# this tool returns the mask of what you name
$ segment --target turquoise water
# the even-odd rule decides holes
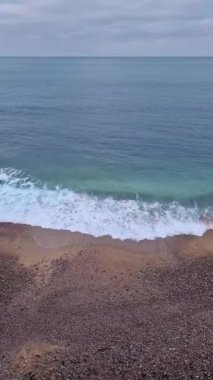
[[[108,234],[120,239],[131,238],[136,240],[186,233],[201,234],[209,227],[213,214],[213,59],[208,58],[19,58],[0,58],[0,221],[11,221],[84,232],[99,236]]]

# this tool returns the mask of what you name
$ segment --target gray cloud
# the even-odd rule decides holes
[[[86,0],[0,0],[0,55],[141,55],[213,55],[213,0],[207,0]]]

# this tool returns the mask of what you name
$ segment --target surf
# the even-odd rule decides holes
[[[62,230],[69,230],[75,232],[90,234],[96,237],[106,236],[111,236],[112,238],[124,240],[129,239],[137,241],[145,239],[150,239],[161,238],[183,234],[190,234],[201,236],[209,228],[205,221],[205,216],[213,215],[210,208],[200,209],[196,204],[192,207],[186,207],[175,201],[164,204],[159,202],[147,202],[140,199],[136,200],[128,199],[115,199],[112,197],[101,198],[97,196],[84,193],[79,193],[70,189],[59,187],[51,188],[30,176],[15,169],[8,168],[0,169],[0,222],[8,222],[28,224],[34,226]]]

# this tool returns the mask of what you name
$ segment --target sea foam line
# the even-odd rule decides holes
[[[151,203],[138,200],[118,200],[108,197],[101,199],[99,197],[78,193],[68,189],[39,187],[37,182],[26,176],[22,173],[13,169],[0,169],[0,221],[5,222],[23,223],[46,228],[62,229],[90,234],[97,237],[106,235],[123,240],[128,239],[132,239],[137,241],[145,239],[152,239],[183,234],[192,234],[200,236],[208,229],[201,217],[201,212],[197,206],[186,208],[175,202],[164,205],[157,202]]]

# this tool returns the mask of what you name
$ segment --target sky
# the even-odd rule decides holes
[[[6,56],[213,56],[213,0],[0,0],[0,56]]]

